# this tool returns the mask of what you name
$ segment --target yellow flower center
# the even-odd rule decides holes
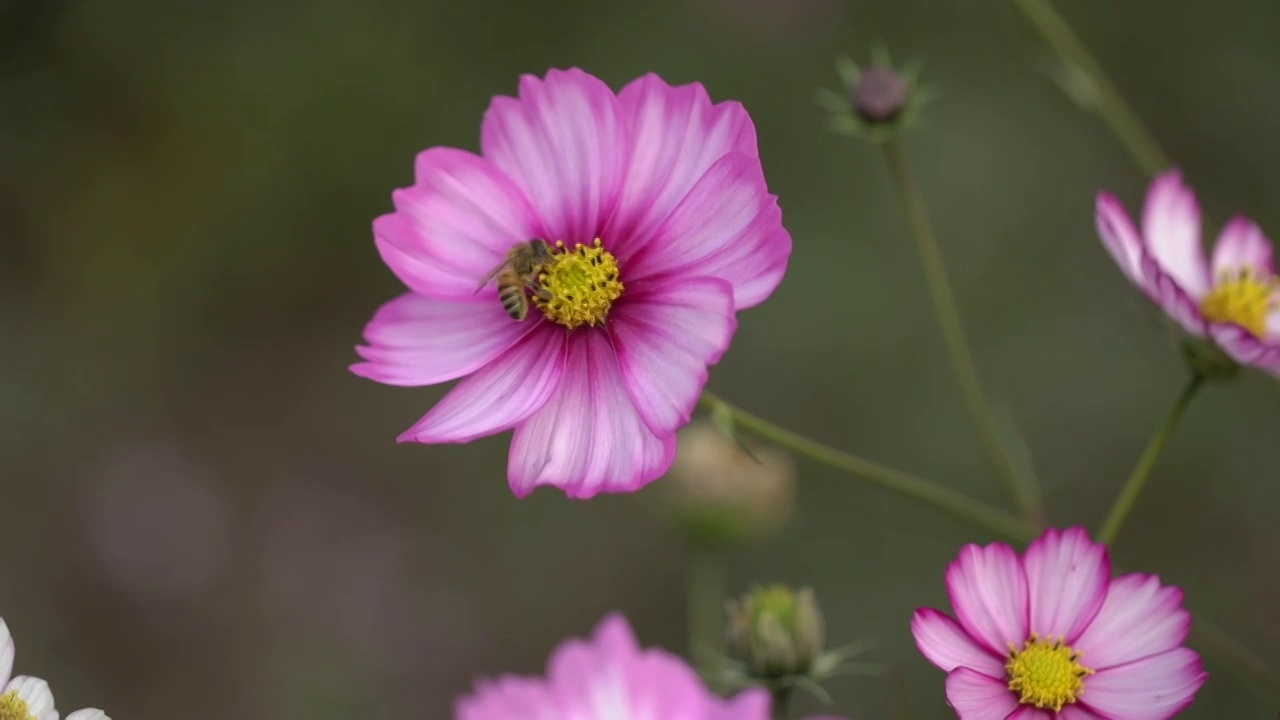
[[[585,324],[592,326],[604,322],[612,304],[623,292],[625,286],[618,280],[619,270],[616,257],[601,247],[598,237],[590,247],[577,243],[572,251],[565,251],[563,241],[557,241],[554,260],[543,267],[539,280],[540,285],[552,295],[550,299],[535,294],[533,301],[548,319],[573,329]]]
[[[1245,328],[1255,336],[1260,338],[1265,337],[1268,313],[1277,307],[1275,292],[1280,286],[1280,280],[1274,277],[1263,278],[1252,268],[1247,267],[1234,272],[1223,275],[1211,292],[1201,300],[1201,311],[1209,322],[1233,323]]]
[[[1008,685],[1009,689],[1019,694],[1019,702],[1043,709],[1051,709],[1057,713],[1064,705],[1076,702],[1084,691],[1084,678],[1095,672],[1078,662],[1081,655],[1063,643],[1062,639],[1042,639],[1033,632],[1022,649],[1018,649],[1010,642],[1009,658],[1005,666],[1009,678]]]
[[[10,690],[0,695],[0,720],[31,720],[32,716],[27,704],[18,694],[17,690]]]

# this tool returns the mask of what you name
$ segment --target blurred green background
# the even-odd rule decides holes
[[[17,635],[17,671],[49,678],[63,712],[93,704],[124,720],[256,718],[443,718],[477,675],[536,671],[561,637],[585,633],[610,609],[628,613],[644,643],[684,648],[683,551],[644,493],[575,503],[550,490],[517,501],[505,485],[506,436],[462,446],[397,446],[394,442],[445,390],[384,388],[347,373],[364,321],[401,288],[374,251],[369,222],[390,208],[390,190],[410,183],[414,153],[433,144],[478,149],[479,121],[491,95],[515,93],[518,74],[580,64],[616,87],[651,69],[671,82],[703,81],[714,99],[740,99],[756,120],[764,166],[796,244],[788,277],[769,303],[749,311],[709,387],[747,408],[806,434],[1004,504],[953,385],[916,258],[880,155],[872,147],[824,132],[813,90],[836,85],[832,59],[884,38],[897,58],[920,58],[940,96],[906,146],[930,204],[987,389],[1032,445],[1054,522],[1096,524],[1185,378],[1157,316],[1124,281],[1093,234],[1093,194],[1106,186],[1136,208],[1147,182],[1109,132],[1053,83],[1053,58],[1008,1],[690,0],[678,3],[519,2],[7,0],[0,2],[0,468],[4,480],[0,612]],[[1280,6],[1272,0],[1072,1],[1060,5],[1180,165],[1215,218],[1243,210],[1280,235],[1276,190]],[[1277,384],[1252,372],[1231,386],[1212,386],[1191,410],[1114,552],[1117,562],[1186,587],[1188,605],[1280,665]],[[826,610],[832,643],[876,637],[873,657],[905,672],[913,718],[947,718],[941,674],[915,652],[907,624],[915,606],[947,607],[942,572],[962,543],[992,539],[861,482],[801,460],[796,514],[778,536],[730,555],[727,580],[735,592],[758,580],[812,584]],[[1185,718],[1273,718],[1277,712],[1212,662],[1212,677]],[[840,712],[854,718],[887,718],[893,695],[886,680],[853,677],[831,685]]]

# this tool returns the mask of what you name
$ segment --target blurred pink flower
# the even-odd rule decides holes
[[[1106,546],[1092,542],[1084,529],[1050,530],[1033,543],[1021,559],[1008,544],[967,545],[946,572],[946,583],[957,620],[933,609],[917,609],[911,624],[918,648],[930,661],[948,673],[945,692],[960,719],[1011,718],[1015,720],[1101,720],[1106,717],[1166,720],[1189,706],[1206,678],[1199,655],[1182,645],[1190,629],[1191,615],[1182,608],[1182,590],[1161,585],[1157,576],[1132,574],[1112,579]]]
[[[1161,175],[1149,186],[1140,232],[1115,196],[1102,191],[1096,199],[1096,224],[1104,244],[1127,277],[1192,336],[1209,338],[1235,361],[1280,375],[1280,282],[1275,271],[1272,246],[1259,227],[1243,216],[1236,216],[1224,227],[1208,260],[1201,242],[1201,220],[1199,204],[1192,190],[1183,183],[1180,171],[1174,170]]]
[[[418,155],[415,184],[392,194],[396,211],[374,221],[376,244],[385,262],[412,291],[382,306],[368,325],[353,373],[387,384],[421,387],[466,376],[434,409],[398,438],[403,442],[460,443],[514,428],[507,472],[512,490],[522,498],[541,485],[557,486],[574,498],[635,490],[662,475],[673,461],[676,429],[688,421],[712,365],[725,353],[736,327],[736,312],[765,301],[782,279],[792,245],[774,195],[769,194],[762,171],[753,123],[738,102],[712,103],[701,84],[672,87],[653,74],[636,79],[616,95],[603,82],[579,69],[522,77],[518,97],[494,97],[483,121],[480,156],[455,148],[433,147]],[[538,281],[552,299],[533,298],[527,319],[517,321],[507,314],[493,283],[477,288],[514,247],[536,238],[562,244]]]
[[[473,693],[460,699],[455,706],[456,720],[645,720],[769,720],[771,699],[764,689],[750,689],[726,701],[708,690],[690,667],[682,659],[658,649],[641,649],[625,617],[614,613],[600,622],[590,640],[570,639],[560,645],[550,659],[546,679],[510,676],[479,683]]]

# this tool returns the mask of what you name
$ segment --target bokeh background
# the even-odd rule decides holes
[[[451,701],[481,675],[536,671],[561,637],[585,633],[610,609],[627,612],[645,643],[685,648],[684,549],[654,506],[652,492],[573,503],[550,489],[517,501],[505,485],[506,436],[455,447],[398,446],[393,442],[444,390],[384,388],[347,373],[365,319],[400,288],[371,245],[370,223],[410,179],[414,153],[433,144],[477,149],[480,117],[492,95],[514,93],[518,74],[580,64],[616,87],[651,69],[672,82],[703,81],[715,99],[740,99],[755,117],[765,169],[796,244],[788,277],[771,301],[744,314],[734,347],[712,374],[711,389],[798,431],[1004,504],[954,388],[916,259],[881,157],[872,147],[824,132],[813,90],[836,85],[832,59],[883,38],[898,58],[920,58],[939,97],[907,144],[939,232],[988,393],[1030,444],[1054,521],[1096,524],[1185,378],[1162,326],[1112,265],[1092,231],[1093,194],[1104,186],[1139,204],[1146,180],[1110,134],[1056,85],[1054,60],[1009,2],[731,0],[643,3],[288,0],[5,0],[0,3],[0,473],[3,477],[0,612],[16,633],[19,671],[49,678],[63,711],[98,704],[123,720],[255,718],[449,718]],[[1280,5],[1271,0],[1175,1],[1073,0],[1062,7],[1193,182],[1216,219],[1243,210],[1280,235],[1277,203]],[[1186,587],[1188,605],[1280,665],[1277,382],[1250,373],[1231,386],[1211,387],[1193,407],[1114,551],[1117,561]],[[907,623],[917,605],[946,606],[942,572],[962,543],[992,538],[854,479],[800,460],[796,512],[778,535],[727,554],[727,585],[738,592],[757,580],[812,584],[826,610],[832,643],[875,637],[872,657],[903,674],[912,718],[946,718],[941,674],[915,653]],[[1213,676],[1186,718],[1273,718],[1277,710],[1212,662]],[[888,718],[895,691],[885,679],[849,678],[830,684],[841,714]]]

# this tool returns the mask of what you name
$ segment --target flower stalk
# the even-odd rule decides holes
[[[1099,541],[1109,545],[1114,542],[1125,520],[1137,501],[1155,465],[1189,405],[1205,382],[1206,376],[1198,372],[1193,374],[1145,450],[1133,472],[1125,484],[1103,523],[1098,535]]]
[[[887,162],[892,173],[919,252],[933,303],[960,391],[987,458],[1005,484],[1033,535],[1045,525],[1045,517],[1038,488],[1030,478],[1018,472],[1007,450],[1000,441],[999,432],[981,386],[942,256],[935,237],[922,196],[913,179],[899,140],[894,138],[882,144]]]
[[[1049,0],[1014,0],[1014,3],[1038,33],[1054,50],[1064,64],[1083,73],[1090,83],[1097,110],[1120,142],[1140,167],[1150,175],[1157,175],[1172,166],[1172,162],[1150,131],[1128,104],[1104,70],[1070,25]]]
[[[930,505],[974,526],[983,528],[999,536],[1021,542],[1029,540],[1033,535],[1025,523],[1013,516],[944,486],[874,462],[853,454],[832,448],[776,425],[730,404],[712,393],[704,391],[701,401],[704,405],[731,417],[735,424],[795,453],[876,484],[900,495]]]

